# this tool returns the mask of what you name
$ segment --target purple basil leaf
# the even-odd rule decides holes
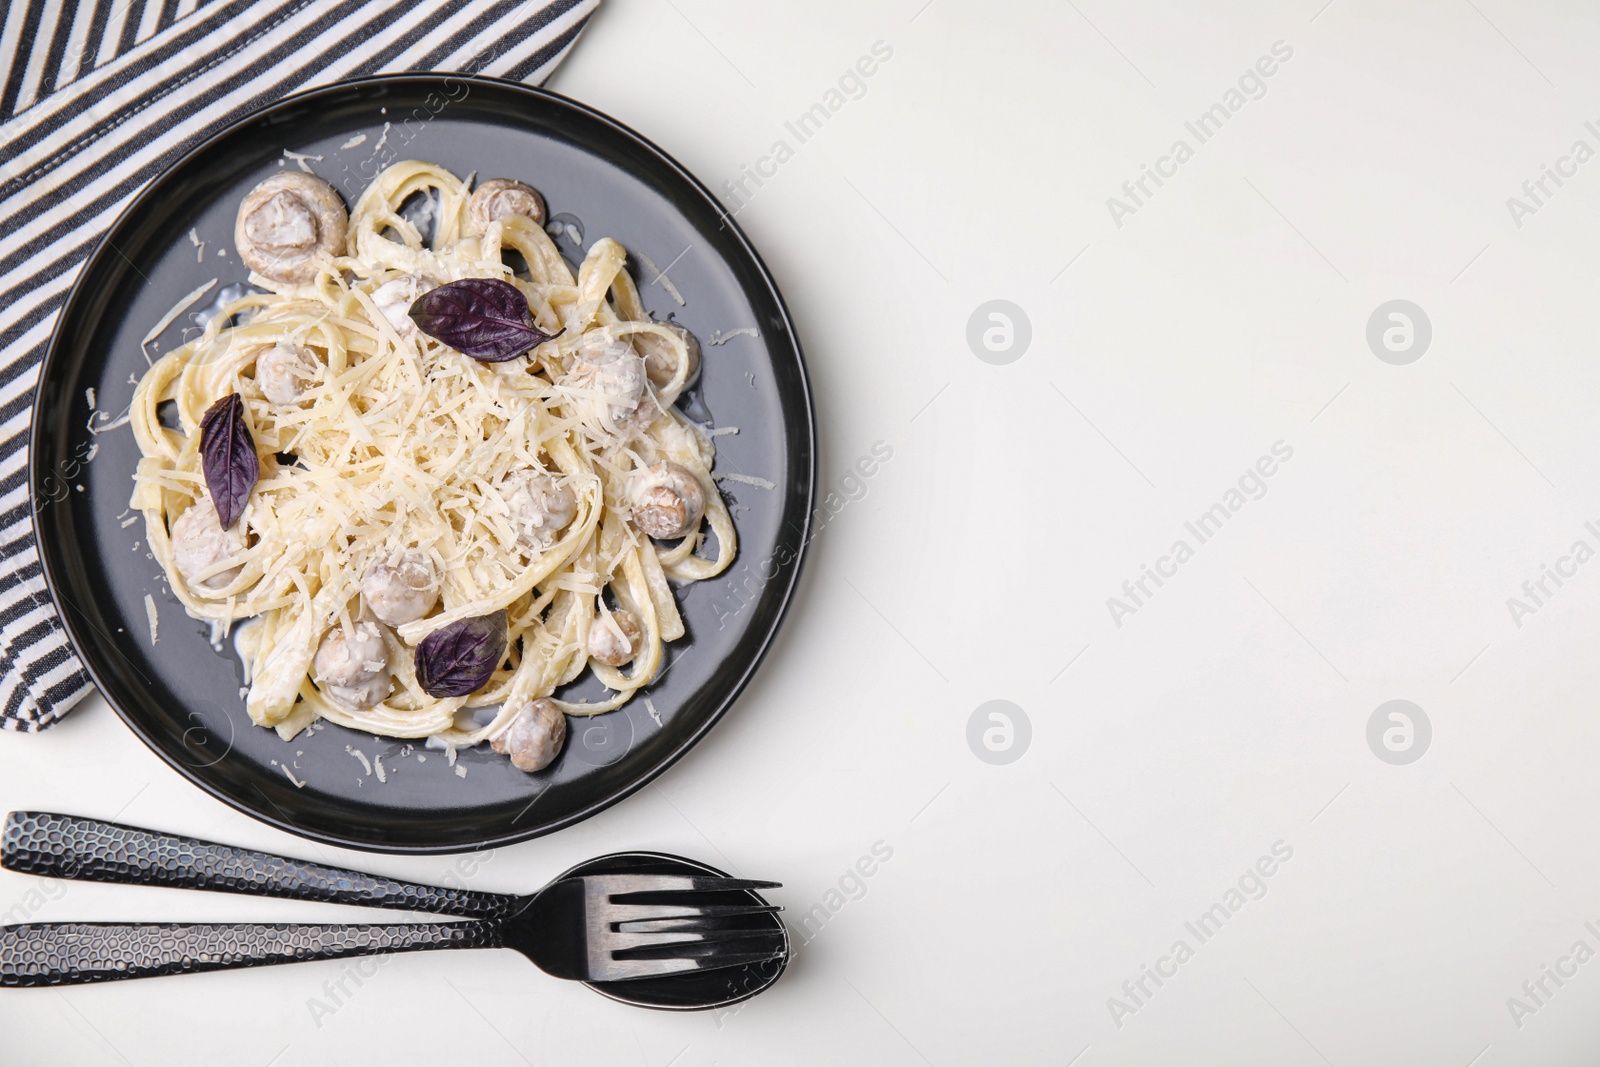
[[[201,454],[205,480],[223,529],[231,529],[241,516],[259,476],[259,462],[254,443],[245,421],[242,397],[231,394],[214,403],[204,415],[201,424]]]
[[[545,334],[536,326],[525,296],[513,285],[502,280],[473,278],[450,282],[424,293],[409,308],[410,317],[424,333],[480,362],[504,362],[522,355],[556,335]]]
[[[415,666],[419,685],[433,697],[465,696],[485,685],[503,659],[507,649],[508,614],[503,610],[490,615],[461,620],[438,628],[426,636],[415,651]]]

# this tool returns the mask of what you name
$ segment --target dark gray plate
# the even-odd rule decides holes
[[[393,852],[454,851],[530,838],[577,822],[639,789],[687,751],[733,703],[772,640],[793,589],[809,530],[815,474],[813,414],[801,352],[782,299],[755,251],[705,188],[662,151],[626,127],[569,99],[513,83],[441,74],[360,79],[288,98],[245,119],[187,155],[141,193],[103,239],[71,293],[42,369],[34,421],[30,475],[43,570],[72,640],[102,693],[133,730],[173,767],[211,794],[266,822],[321,841]],[[557,764],[529,777],[486,750],[461,753],[462,779],[438,753],[328,725],[288,743],[249,723],[240,693],[242,670],[229,645],[214,652],[205,627],[187,617],[143,544],[143,521],[124,527],[138,451],[126,426],[92,435],[86,389],[94,389],[99,412],[122,414],[147,363],[139,342],[177,301],[213,277],[220,287],[245,280],[230,237],[242,194],[280,167],[286,149],[303,155],[352,202],[381,166],[410,157],[431,160],[461,175],[521,177],[545,193],[552,217],[580,229],[584,244],[608,235],[665,269],[687,303],[681,308],[642,263],[630,262],[647,305],[658,318],[675,317],[705,342],[702,380],[682,403],[696,418],[740,430],[717,438],[717,471],[768,479],[776,489],[724,482],[741,541],[738,559],[724,576],[679,590],[688,636],[670,647],[663,676],[647,690],[655,715],[640,698],[619,712],[578,721]],[[186,312],[150,348],[169,352],[195,324]],[[384,760],[386,783],[369,774],[347,747]],[[149,593],[159,609],[159,641],[152,647],[144,600]],[[710,344],[718,334],[752,327],[760,332]],[[575,261],[582,249],[565,238],[561,248]]]

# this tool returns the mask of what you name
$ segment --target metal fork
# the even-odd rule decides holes
[[[60,985],[406,951],[453,948],[513,948],[553,976],[591,982],[623,981],[742,966],[787,957],[788,937],[774,907],[754,892],[780,883],[712,876],[645,873],[606,873],[558,879],[529,897],[423,885],[74,816],[21,812],[9,814],[0,843],[0,866],[34,875],[230,892],[464,916],[470,921],[408,924],[34,923],[0,927],[0,986]]]

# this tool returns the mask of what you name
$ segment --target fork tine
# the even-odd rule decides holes
[[[619,921],[615,924],[618,932],[651,932],[700,929],[714,929],[704,920],[763,914],[774,914],[783,910],[781,906],[761,906],[735,907],[705,909],[697,912],[691,910],[679,915]]]
[[[769,949],[739,953],[722,953],[714,956],[693,958],[700,964],[700,969],[711,969],[719,967],[736,966],[773,959],[783,958],[788,955],[787,945]]]
[[[782,905],[685,905],[651,904],[625,905],[609,904],[604,907],[604,920],[617,925],[646,920],[712,918],[774,913],[783,910]]]
[[[612,980],[626,980],[650,977],[661,977],[687,973],[737,967],[785,958],[788,953],[783,947],[767,951],[722,954],[701,958],[677,958],[617,961],[613,966],[618,969],[618,977]]]
[[[787,949],[780,948],[768,951],[741,953],[727,953],[714,956],[683,960],[683,962],[696,964],[694,970],[710,970],[742,966],[787,957]]]
[[[613,898],[652,893],[701,892],[712,892],[780,888],[781,882],[708,876],[625,874],[582,876],[586,885]]]
[[[731,878],[721,878],[705,876],[696,876],[688,879],[692,884],[688,887],[688,891],[714,891],[747,890],[779,888],[783,885],[777,881]]]
[[[783,937],[781,931],[768,927],[759,929],[667,931],[657,932],[625,932],[614,934],[608,940],[613,959],[624,958],[645,958],[639,954],[648,952],[651,957],[663,952],[676,952],[681,955],[701,955],[719,952],[719,946],[725,942],[763,940],[781,941]]]

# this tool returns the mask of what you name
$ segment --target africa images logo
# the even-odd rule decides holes
[[[1293,48],[1282,39],[1271,45],[1270,54],[1259,57],[1222,95],[1220,99],[1183,126],[1195,143],[1184,137],[1177,138],[1166,153],[1156,159],[1154,165],[1141,164],[1141,172],[1137,177],[1126,180],[1121,187],[1122,196],[1108,197],[1106,203],[1112,221],[1119,230],[1127,219],[1149,203],[1159,189],[1178,175],[1180,167],[1194,158],[1198,146],[1206,144],[1220,133],[1227,122],[1250,102],[1264,98],[1268,91],[1267,80],[1295,55]]]
[[[1269,487],[1268,482],[1294,454],[1293,447],[1280,439],[1237,479],[1236,484],[1225,490],[1220,499],[1198,515],[1194,520],[1185,522],[1184,529],[1190,536],[1176,538],[1167,553],[1157,558],[1154,565],[1142,564],[1140,574],[1123,582],[1120,596],[1114,595],[1107,598],[1106,604],[1111,620],[1118,629],[1122,628],[1127,617],[1137,614],[1169,580],[1177,576],[1182,565],[1195,557],[1198,548],[1213,539],[1231,519],[1250,503],[1266,497]]]

